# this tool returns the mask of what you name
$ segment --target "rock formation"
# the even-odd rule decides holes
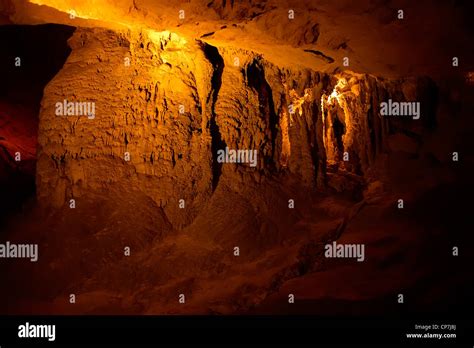
[[[276,0],[263,2],[191,1],[179,5],[160,1],[103,1],[99,7],[94,1],[17,0],[1,2],[2,22],[16,25],[54,23],[74,27],[67,41],[70,51],[63,65],[44,87],[39,114],[36,178],[36,213],[43,221],[34,225],[26,221],[11,235],[38,240],[43,251],[39,271],[30,273],[33,280],[42,281],[31,300],[23,298],[18,302],[36,312],[71,313],[233,313],[271,306],[293,282],[327,273],[328,261],[323,258],[323,244],[346,236],[344,230],[372,231],[358,238],[380,252],[377,244],[395,238],[387,257],[406,247],[407,241],[391,228],[399,222],[421,239],[426,237],[410,217],[394,218],[392,209],[400,195],[416,203],[427,190],[453,181],[458,173],[450,165],[449,153],[468,144],[465,134],[456,139],[447,129],[462,129],[473,103],[457,111],[463,96],[452,94],[463,89],[472,92],[472,86],[458,80],[471,66],[465,65],[454,74],[445,71],[453,68],[436,56],[428,64],[423,54],[400,55],[400,51],[412,52],[419,37],[409,38],[417,24],[410,16],[404,25],[396,21],[396,1],[365,1],[361,4],[300,1],[285,5]],[[380,116],[380,104],[390,99],[400,102],[418,101],[421,106],[421,119]],[[257,150],[257,165],[219,163],[217,152],[222,148]],[[387,215],[392,237],[373,228],[367,221]],[[415,254],[409,249],[403,262],[393,264],[394,275],[410,269]],[[384,297],[396,290],[396,284],[388,281],[369,298]],[[432,35],[417,47],[426,54],[437,44]],[[328,295],[309,279],[315,291],[307,297],[316,301]],[[341,300],[361,300],[363,290],[351,295],[341,294]],[[72,307],[66,299],[72,291],[81,299]],[[462,28],[454,29],[461,44],[468,36]],[[458,8],[440,4],[438,11],[458,12]],[[177,298],[186,293],[187,306],[179,306]],[[406,7],[415,13],[424,7],[422,3]],[[418,280],[410,277],[404,285],[411,286]],[[397,32],[398,42],[385,41]],[[375,252],[372,261],[385,259]],[[11,276],[20,288],[26,284]],[[131,256],[124,255],[124,247],[131,249]],[[366,274],[378,273],[377,265]],[[431,274],[428,266],[420,273]],[[445,139],[441,147],[436,138]],[[296,292],[306,285],[296,285]]]

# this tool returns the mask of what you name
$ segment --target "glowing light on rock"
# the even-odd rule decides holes
[[[282,148],[280,160],[280,164],[284,167],[288,165],[290,154],[291,156],[291,146],[289,134],[289,122],[287,113],[283,110],[282,117],[280,117],[280,128],[282,132]]]
[[[108,23],[114,26],[124,27],[132,29],[141,26],[126,16],[120,10],[120,8],[115,1],[109,0],[28,0],[28,3],[36,5],[48,7],[64,13],[68,15],[70,20],[80,19],[95,20]],[[63,23],[61,19],[59,19],[59,23]]]
[[[329,96],[326,96],[324,93],[321,98],[321,105],[323,116],[324,118],[324,108],[325,104],[333,106],[335,101],[337,101],[339,105],[343,102],[341,100],[342,96],[342,92],[348,85],[348,81],[344,78],[340,78],[337,83],[333,90]]]
[[[176,50],[183,49],[187,45],[187,41],[183,38],[172,32],[168,31],[163,31],[159,32],[152,30],[148,30],[148,35],[151,40],[156,43],[161,45],[166,50]]]
[[[290,125],[292,125],[293,121],[293,114],[298,113],[301,117],[303,113],[303,106],[304,102],[308,102],[312,101],[312,96],[311,89],[307,88],[308,89],[305,89],[303,97],[299,97],[297,92],[293,89],[289,92],[293,110],[293,113],[290,113]]]
[[[72,14],[77,18],[98,20],[100,15],[101,19],[107,11],[103,11],[105,10],[103,2],[91,0],[87,1],[87,7],[84,3],[80,3],[77,7],[77,2],[73,1],[53,0],[29,0],[29,2],[33,4],[47,6],[55,9],[65,13]],[[89,9],[86,11],[85,9]]]
[[[289,112],[283,111],[280,117],[280,128],[282,132],[282,150],[281,154],[280,163],[285,168],[288,164],[291,153],[291,145],[289,131],[289,127],[293,126],[294,118],[294,114],[298,113],[301,117],[303,114],[303,103],[312,101],[312,93],[310,87],[304,90],[304,94],[301,98],[296,91],[292,88],[288,93],[290,98],[291,104]],[[284,83],[285,88],[287,87]]]
[[[327,154],[328,162],[332,162],[335,157],[335,153],[334,148],[335,148],[333,136],[326,130],[332,128],[332,121],[330,117],[327,120],[327,116],[330,116],[330,112],[325,106],[332,106],[339,105],[343,109],[346,116],[347,110],[347,104],[344,98],[344,91],[348,86],[348,81],[342,77],[338,79],[338,80],[333,90],[328,97],[325,93],[321,97],[321,110],[323,129],[323,143]],[[346,117],[346,121],[350,118]]]

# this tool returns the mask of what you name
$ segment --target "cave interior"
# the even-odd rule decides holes
[[[474,73],[470,1],[423,1],[381,0],[223,2],[194,0],[172,3],[161,1],[110,1],[4,0],[0,2],[0,77],[0,242],[39,244],[39,261],[0,258],[1,295],[0,314],[302,314],[345,315],[468,311],[474,304],[472,203]],[[365,246],[365,260],[325,257],[325,246],[338,242]],[[419,118],[402,115],[380,116],[381,103],[389,101],[420,104]],[[222,164],[218,151],[226,149],[256,151],[255,166],[228,157]],[[402,308],[396,300],[401,293],[407,299]]]

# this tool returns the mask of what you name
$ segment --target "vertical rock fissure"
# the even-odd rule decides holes
[[[272,89],[265,77],[265,70],[257,59],[248,66],[246,79],[247,79],[248,86],[256,91],[258,95],[259,105],[259,110],[262,115],[264,115],[266,123],[269,127],[267,129],[271,144],[271,154],[266,160],[267,164],[274,167],[275,163],[273,161],[275,150],[275,146],[277,135],[277,130],[278,118],[275,110]]]
[[[222,76],[224,68],[224,63],[223,59],[219,53],[217,48],[205,43],[203,45],[203,49],[205,56],[213,66],[213,72],[211,80],[211,90],[208,95],[206,102],[207,104],[211,103],[211,109],[209,121],[209,126],[211,138],[212,164],[212,174],[213,172],[212,186],[213,192],[216,188],[222,171],[222,164],[217,162],[217,150],[225,148],[226,145],[222,138],[216,119],[215,107],[220,89],[222,84]]]

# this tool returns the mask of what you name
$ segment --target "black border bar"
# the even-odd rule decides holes
[[[0,348],[16,346],[83,346],[106,345],[136,346],[149,344],[157,346],[183,345],[187,346],[206,345],[231,345],[246,346],[254,344],[286,346],[291,347],[310,344],[314,347],[324,345],[337,345],[350,346],[356,344],[435,346],[451,347],[456,346],[474,347],[474,320],[432,319],[343,318],[327,318],[308,316],[0,316]],[[56,337],[53,343],[44,338],[18,338],[19,326],[28,323],[38,325],[55,325]],[[406,338],[408,333],[456,333],[456,338]],[[432,325],[438,329],[426,331],[415,329],[415,325]],[[457,329],[448,331],[440,328],[455,324]]]

